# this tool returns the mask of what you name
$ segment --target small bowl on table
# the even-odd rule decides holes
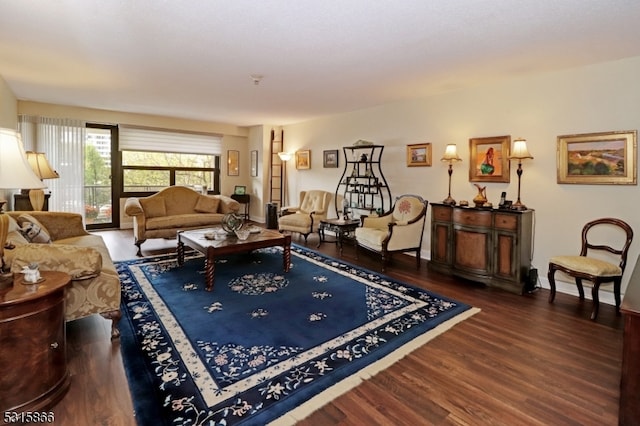
[[[239,230],[234,230],[234,232],[239,240],[245,240],[249,237],[250,233],[250,230],[248,229],[237,229]]]

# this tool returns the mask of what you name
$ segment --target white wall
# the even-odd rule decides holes
[[[350,145],[361,138],[385,145],[382,167],[394,197],[404,193],[416,193],[433,202],[439,202],[447,196],[447,165],[439,161],[447,143],[456,143],[463,162],[455,164],[452,182],[452,196],[457,200],[472,200],[477,191],[469,180],[469,139],[475,137],[508,135],[526,138],[534,159],[523,162],[522,202],[536,211],[535,247],[533,265],[538,268],[543,285],[547,287],[546,272],[549,258],[554,254],[575,253],[579,249],[581,228],[585,222],[598,217],[613,216],[627,221],[636,232],[636,240],[631,249],[628,267],[623,283],[624,290],[640,249],[640,216],[638,212],[640,191],[637,185],[562,185],[556,183],[556,157],[557,135],[638,129],[640,125],[640,57],[547,74],[525,77],[414,101],[400,102],[288,126],[284,130],[289,150],[312,149],[312,166],[310,170],[289,169],[289,187],[293,202],[300,190],[314,188],[335,191],[345,159],[340,158],[340,169],[322,169],[322,151]],[[433,144],[433,167],[406,167],[406,144],[429,142]],[[508,199],[516,200],[517,180],[515,163],[511,169],[511,183],[486,183],[488,200],[497,205],[501,191],[507,191]],[[426,228],[423,255],[428,258],[430,231]],[[575,284],[559,289],[573,293]],[[602,300],[612,300],[606,294]]]

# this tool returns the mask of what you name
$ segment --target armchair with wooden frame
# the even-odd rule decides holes
[[[428,202],[418,195],[407,194],[397,197],[391,211],[379,217],[365,217],[361,226],[355,230],[356,246],[356,258],[360,247],[382,255],[382,271],[385,271],[386,265],[392,253],[416,251],[416,267],[420,268],[420,259],[421,247],[427,212]]]
[[[318,232],[320,220],[327,218],[328,211],[332,196],[329,192],[321,190],[300,191],[300,205],[293,207],[283,207],[281,211],[281,215],[278,220],[278,229],[280,232],[285,231],[296,232],[302,234],[306,244],[309,233]]]

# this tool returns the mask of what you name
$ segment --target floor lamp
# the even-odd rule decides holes
[[[462,159],[458,156],[457,151],[457,146],[454,144],[448,144],[446,147],[444,156],[442,157],[441,161],[449,163],[448,170],[449,181],[448,184],[448,196],[444,201],[443,199],[443,204],[450,205],[455,205],[456,201],[451,197],[451,177],[453,172],[452,165],[455,162],[462,161]]]
[[[33,171],[41,180],[46,179],[52,179],[59,178],[59,174],[51,166],[44,153],[40,152],[27,151],[26,154],[27,159]],[[40,211],[43,209],[45,199],[45,195],[43,189],[32,189],[27,190],[33,210]]]
[[[282,202],[281,209],[286,206],[287,185],[286,174],[286,165],[288,161],[292,158],[292,154],[288,152],[279,152],[278,155],[283,164],[282,175],[283,179],[282,188]]]

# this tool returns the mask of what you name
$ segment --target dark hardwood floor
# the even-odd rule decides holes
[[[386,274],[390,276],[480,308],[481,312],[441,335],[359,386],[331,401],[299,424],[304,425],[486,425],[617,425],[622,346],[622,318],[617,316],[612,306],[602,305],[597,322],[590,321],[591,301],[581,302],[575,297],[559,293],[553,305],[547,303],[548,291],[542,290],[523,296],[492,289],[467,281],[443,276],[427,270],[426,261],[417,272],[414,258],[401,255],[395,257]],[[72,380],[69,392],[53,410],[58,425],[134,425],[133,409],[121,359],[119,342],[109,340],[109,323],[98,315],[67,323],[68,357]],[[131,230],[97,231],[105,240],[115,261],[135,258],[135,249]],[[342,259],[379,271],[379,259],[363,252],[355,261],[353,247],[346,245]],[[175,251],[175,240],[151,240],[142,245],[144,255]],[[319,251],[339,257],[335,244],[324,243]],[[314,249],[318,238],[310,236],[308,245]],[[294,235],[293,242],[304,244],[303,240]]]

